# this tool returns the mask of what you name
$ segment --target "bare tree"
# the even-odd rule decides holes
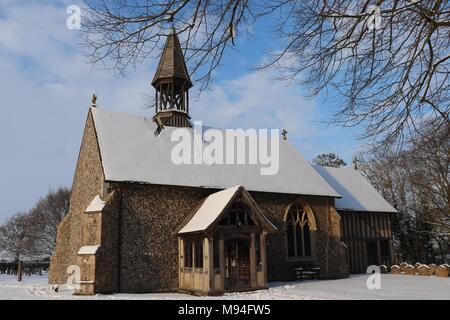
[[[335,168],[343,167],[347,165],[347,163],[337,155],[333,153],[329,153],[327,154],[321,154],[317,156],[313,159],[313,163],[317,165],[325,166],[330,167],[337,167]]]
[[[258,20],[266,17],[274,23],[273,33],[280,39],[279,43],[270,42],[270,48],[277,47],[263,68],[276,67],[281,73],[281,79],[296,79],[309,88],[312,95],[322,92],[335,94],[335,116],[332,120],[346,126],[362,125],[367,129],[361,138],[373,138],[376,144],[386,145],[399,144],[417,132],[417,125],[432,120],[439,124],[448,124],[449,112],[450,22],[450,1],[436,0],[354,0],[263,0],[259,1],[241,0],[106,0],[99,1],[87,0],[87,13],[82,20],[86,52],[92,62],[97,63],[109,58],[113,61],[115,70],[121,72],[130,66],[140,62],[157,49],[168,25],[175,25],[182,39],[188,63],[202,89],[207,86],[227,49],[234,45],[236,38],[248,33],[249,28]]]
[[[29,217],[32,222],[32,227],[30,231],[30,235],[34,241],[33,251],[35,255],[48,257],[52,255],[56,246],[57,227],[69,210],[70,190],[64,187],[61,187],[56,190],[52,190],[44,197],[40,199],[29,213]]]
[[[91,62],[97,63],[108,58],[112,59],[114,70],[121,73],[127,68],[135,65],[155,51],[168,33],[172,25],[176,26],[184,47],[186,59],[191,68],[191,73],[197,75],[196,80],[205,88],[209,84],[213,71],[218,67],[227,47],[234,45],[237,29],[244,29],[256,20],[249,0],[229,0],[225,1],[195,0],[150,0],[146,1],[134,0],[85,0],[87,7],[86,14],[82,20],[84,41],[86,52]]]
[[[401,250],[405,256],[417,261],[429,258],[427,250],[431,248],[433,243],[438,246],[443,260],[445,260],[445,251],[449,247],[450,231],[450,181],[449,177],[450,159],[450,127],[442,127],[437,130],[432,126],[426,125],[422,130],[430,133],[420,139],[408,142],[408,149],[401,152],[399,157],[393,152],[380,152],[374,155],[361,156],[358,162],[361,170],[371,182],[400,213],[393,215],[394,229],[395,235],[400,242]]]
[[[18,281],[22,281],[21,260],[24,256],[28,256],[33,250],[33,240],[31,236],[31,226],[32,224],[28,214],[24,213],[18,213],[8,220],[4,225],[0,226],[0,251],[4,251],[13,256],[18,265]]]

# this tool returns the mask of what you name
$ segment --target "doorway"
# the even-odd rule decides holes
[[[231,239],[225,241],[224,245],[225,261],[225,290],[231,290],[249,288],[251,287],[250,258],[250,243],[249,239]]]
[[[368,241],[367,244],[367,257],[368,265],[379,265],[378,256],[377,242],[375,241]]]

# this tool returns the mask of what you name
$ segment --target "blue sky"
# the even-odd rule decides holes
[[[153,89],[150,85],[157,61],[149,59],[120,79],[110,72],[93,68],[80,53],[79,46],[80,40],[78,31],[66,29],[67,6],[82,3],[76,1],[50,0],[0,0],[0,148],[0,222],[16,212],[30,209],[38,198],[46,194],[52,188],[71,185],[75,168],[84,123],[93,92],[98,94],[98,107],[151,116],[151,110],[145,110],[143,94],[153,94]],[[305,98],[302,94],[304,89],[295,84],[276,81],[274,72],[255,72],[250,69],[255,63],[263,59],[264,49],[277,49],[270,46],[276,43],[270,36],[267,22],[252,29],[252,37],[239,40],[235,49],[229,52],[216,74],[212,89],[202,94],[198,100],[191,102],[192,119],[203,121],[207,126],[254,128],[285,128],[289,131],[288,138],[309,161],[322,152],[336,152],[349,163],[360,144],[355,137],[355,129],[342,128],[319,122],[329,118],[333,110],[333,102],[323,97],[313,100]]]

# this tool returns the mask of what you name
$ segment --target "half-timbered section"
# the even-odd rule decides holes
[[[346,247],[347,257],[347,261],[350,273],[361,273],[366,272],[368,266],[373,265],[387,265],[389,268],[393,263],[393,249],[391,225],[391,215],[397,211],[387,202],[358,171],[351,168],[331,168],[316,166],[316,170],[320,173],[331,186],[342,195],[342,198],[336,200],[335,206],[341,217],[341,238]]]
[[[379,212],[350,211],[338,210],[341,216],[342,240],[347,245],[348,257],[348,264],[352,273],[364,273],[369,265],[387,265],[389,268],[392,264],[393,255],[392,236],[390,221],[391,213]]]
[[[238,186],[209,195],[205,200],[186,221],[178,233],[179,241],[179,289],[206,294],[215,294],[227,291],[252,290],[267,288],[266,235],[277,230],[262,213],[246,190]]]

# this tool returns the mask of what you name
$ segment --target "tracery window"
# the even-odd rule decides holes
[[[299,203],[294,203],[290,208],[287,215],[286,222],[286,233],[287,239],[288,257],[292,258],[301,257],[307,257],[311,256],[311,223],[308,219],[308,216],[305,210]]]

